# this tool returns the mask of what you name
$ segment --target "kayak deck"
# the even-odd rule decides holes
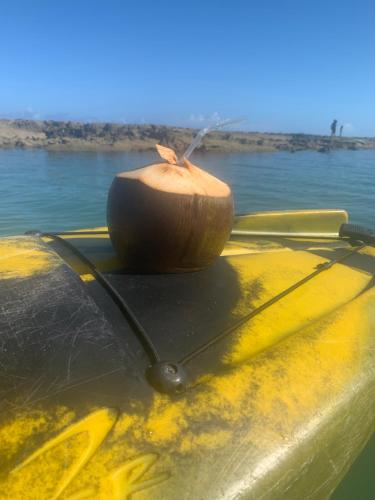
[[[4,256],[0,265],[0,324],[4,349],[0,361],[2,406],[0,432],[4,498],[141,498],[328,498],[372,433],[374,426],[374,361],[375,291],[374,286],[375,250],[367,246],[354,250],[349,242],[333,238],[347,214],[341,211],[307,211],[236,218],[233,235],[219,260],[210,268],[197,273],[178,275],[130,275],[119,265],[106,233],[62,236],[94,263],[135,314],[164,360],[179,361],[231,326],[233,331],[188,362],[188,390],[176,398],[156,392],[148,383],[144,373],[150,361],[141,343],[119,310],[84,262],[56,239],[34,236],[1,239],[0,246]],[[316,271],[324,262],[337,261],[272,304],[272,299]],[[260,311],[240,325],[251,311]]]

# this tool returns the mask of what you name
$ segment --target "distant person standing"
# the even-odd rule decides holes
[[[344,126],[342,124],[340,127],[339,136],[342,137],[343,130]]]
[[[331,137],[336,135],[337,121],[338,120],[334,119],[331,125]]]

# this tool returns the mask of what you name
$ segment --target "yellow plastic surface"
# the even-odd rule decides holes
[[[359,254],[335,265],[257,316],[240,328],[222,356],[225,371],[205,374],[177,401],[155,392],[150,406],[134,401],[133,411],[125,413],[111,408],[88,408],[85,418],[78,418],[74,407],[44,408],[42,403],[32,408],[17,408],[0,429],[0,452],[7,462],[23,457],[1,481],[0,498],[15,499],[184,499],[227,499],[242,498],[265,499],[319,499],[328,498],[373,431],[375,420],[375,345],[375,289],[372,284],[375,267],[375,249],[366,246]],[[250,301],[255,308],[310,273],[345,243],[306,241],[297,249],[288,241],[234,239],[227,246],[222,256],[236,273],[241,295],[233,310],[233,314],[247,314]],[[300,219],[295,213],[281,214],[237,219],[235,227],[262,230],[338,231],[337,225],[347,220],[343,211],[324,211],[320,220],[317,211],[305,211],[309,219]],[[33,246],[22,239],[1,240],[0,279],[39,273],[53,264],[53,257],[33,254]],[[90,249],[90,236],[76,236],[87,244],[87,254],[102,270],[115,269],[119,264],[103,234],[104,247]],[[71,265],[86,282],[94,279],[90,272],[67,251],[62,250]],[[255,299],[251,291],[255,282],[259,291]]]

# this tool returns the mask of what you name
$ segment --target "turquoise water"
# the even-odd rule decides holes
[[[79,152],[49,152],[42,150],[16,150],[0,150],[0,235],[16,234],[35,228],[45,231],[90,227],[105,225],[106,196],[113,177],[118,172],[135,168],[157,160],[157,153],[101,153]],[[193,160],[214,174],[230,183],[234,192],[237,212],[283,209],[314,208],[343,208],[349,211],[351,221],[375,227],[375,151],[337,151],[325,154],[310,151],[294,153],[281,152],[275,153],[212,155],[195,154]]]

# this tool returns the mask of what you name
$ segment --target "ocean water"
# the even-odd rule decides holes
[[[133,169],[158,160],[156,153],[103,153],[81,152],[50,152],[42,150],[0,150],[0,235],[20,234],[27,230],[36,228],[45,231],[54,231],[102,226],[106,224],[106,200],[109,187],[115,174],[121,171]],[[275,153],[207,154],[195,154],[192,160],[217,176],[230,183],[234,192],[236,211],[240,213],[252,211],[284,209],[317,208],[343,208],[349,211],[351,221],[375,228],[375,150],[362,151],[336,151],[326,154],[311,151],[294,153],[282,152]]]

